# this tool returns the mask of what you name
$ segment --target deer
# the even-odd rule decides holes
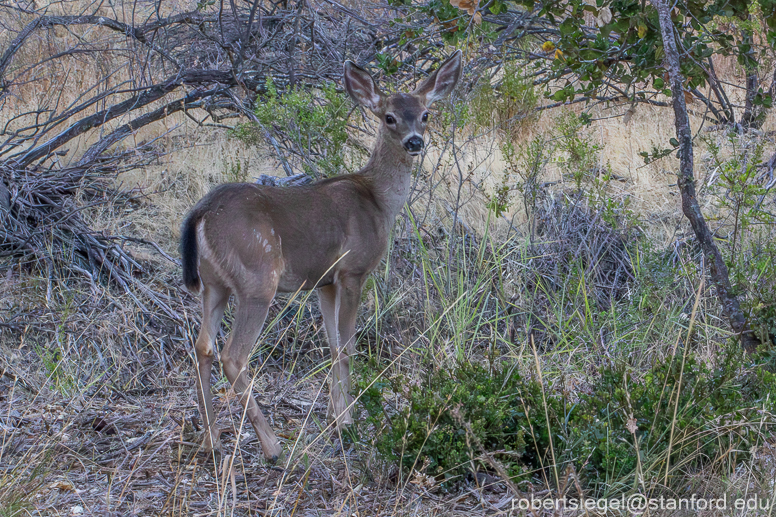
[[[409,93],[383,94],[369,73],[349,60],[344,63],[344,86],[353,101],[370,110],[381,121],[368,163],[356,173],[339,175],[298,186],[267,186],[250,183],[230,183],[217,186],[192,208],[182,224],[180,249],[184,284],[191,293],[202,293],[201,327],[194,346],[196,355],[196,390],[205,430],[202,448],[207,452],[221,450],[220,431],[216,430],[210,381],[215,354],[215,339],[228,301],[233,294],[236,306],[231,332],[220,354],[223,370],[256,433],[266,459],[274,463],[281,453],[281,445],[255,400],[247,374],[250,354],[257,341],[275,295],[316,289],[331,356],[328,417],[341,430],[352,423],[351,405],[350,359],[355,353],[356,318],[363,284],[384,256],[396,218],[410,195],[413,161],[424,149],[424,136],[432,103],[450,94],[460,79],[462,69],[460,49]]]

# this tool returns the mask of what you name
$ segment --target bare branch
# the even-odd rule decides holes
[[[219,83],[229,85],[235,85],[236,81],[231,73],[214,70],[190,70],[170,78],[163,83],[150,87],[129,99],[76,122],[67,129],[45,143],[28,151],[22,156],[16,160],[17,166],[24,167],[39,159],[46,157],[54,150],[76,137],[92,129],[100,126],[128,112],[145,106],[161,98],[184,84],[193,85],[199,85],[205,83]]]

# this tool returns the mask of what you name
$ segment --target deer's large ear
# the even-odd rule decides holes
[[[412,94],[426,98],[425,99],[424,105],[429,106],[434,102],[450,94],[461,77],[462,67],[462,53],[458,49],[450,58],[420,84]]]
[[[346,61],[344,65],[344,80],[345,86],[350,96],[358,103],[368,108],[373,111],[378,111],[381,105],[384,95],[377,87],[373,79],[370,74],[350,61]]]

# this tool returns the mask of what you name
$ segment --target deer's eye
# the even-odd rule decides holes
[[[395,124],[396,122],[395,118],[392,115],[388,114],[390,115],[386,115],[385,120],[387,124]]]
[[[428,112],[424,112],[422,116],[422,122],[425,123],[427,122],[429,117],[429,113]]]

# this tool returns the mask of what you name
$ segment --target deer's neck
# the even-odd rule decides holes
[[[386,139],[381,128],[373,151],[369,160],[359,173],[368,179],[376,199],[386,213],[390,215],[389,224],[393,224],[393,220],[403,207],[409,195],[411,186],[411,175],[413,159],[399,143]]]

